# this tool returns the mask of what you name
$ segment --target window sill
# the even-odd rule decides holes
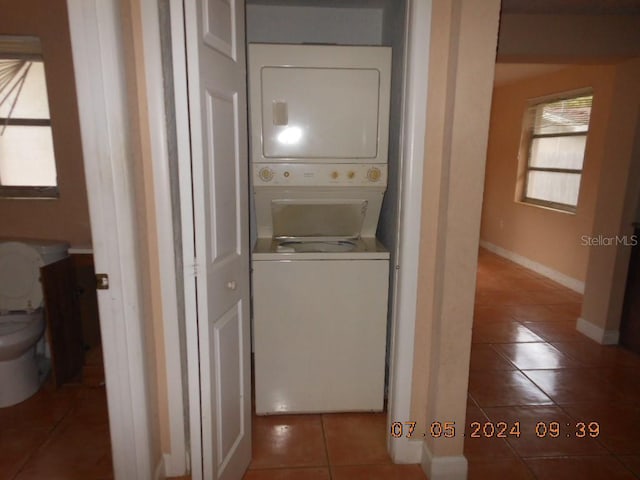
[[[24,186],[0,186],[0,199],[35,199],[50,200],[59,198],[59,191],[58,187],[46,187]]]
[[[532,207],[553,212],[563,214],[574,216],[576,215],[576,210],[570,210],[558,208],[554,208],[554,207],[542,204],[527,201],[519,200],[515,200],[515,203],[525,206]]]

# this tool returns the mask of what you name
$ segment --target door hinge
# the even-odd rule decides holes
[[[100,290],[104,290],[109,289],[109,279],[108,274],[100,273],[95,274],[96,280],[96,288]]]
[[[195,257],[192,266],[192,274],[194,278],[198,276],[199,272],[197,259]]]

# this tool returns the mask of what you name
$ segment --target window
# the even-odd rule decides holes
[[[58,197],[57,177],[44,67],[42,59],[39,39],[32,37],[0,37],[0,197]]]
[[[592,103],[592,95],[583,95],[559,99],[533,105],[529,110],[529,119],[525,133],[527,158],[522,201],[566,211],[574,212],[577,206]]]

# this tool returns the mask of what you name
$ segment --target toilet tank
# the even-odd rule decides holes
[[[37,241],[29,241],[24,243],[26,243],[34,248],[40,255],[43,261],[43,265],[47,265],[55,262],[67,257],[68,255],[69,244],[65,242],[41,240]]]
[[[40,267],[47,265],[67,257],[69,245],[64,242],[44,240],[12,240],[0,240],[0,311],[30,311],[41,306],[43,301],[43,294],[40,282]]]

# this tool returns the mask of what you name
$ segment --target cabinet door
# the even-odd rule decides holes
[[[41,267],[41,276],[45,305],[45,312],[47,324],[47,332],[52,358],[52,370],[53,380],[56,387],[79,377],[83,366],[84,354],[81,318],[79,307],[76,296],[76,284],[71,256],[57,262]]]

